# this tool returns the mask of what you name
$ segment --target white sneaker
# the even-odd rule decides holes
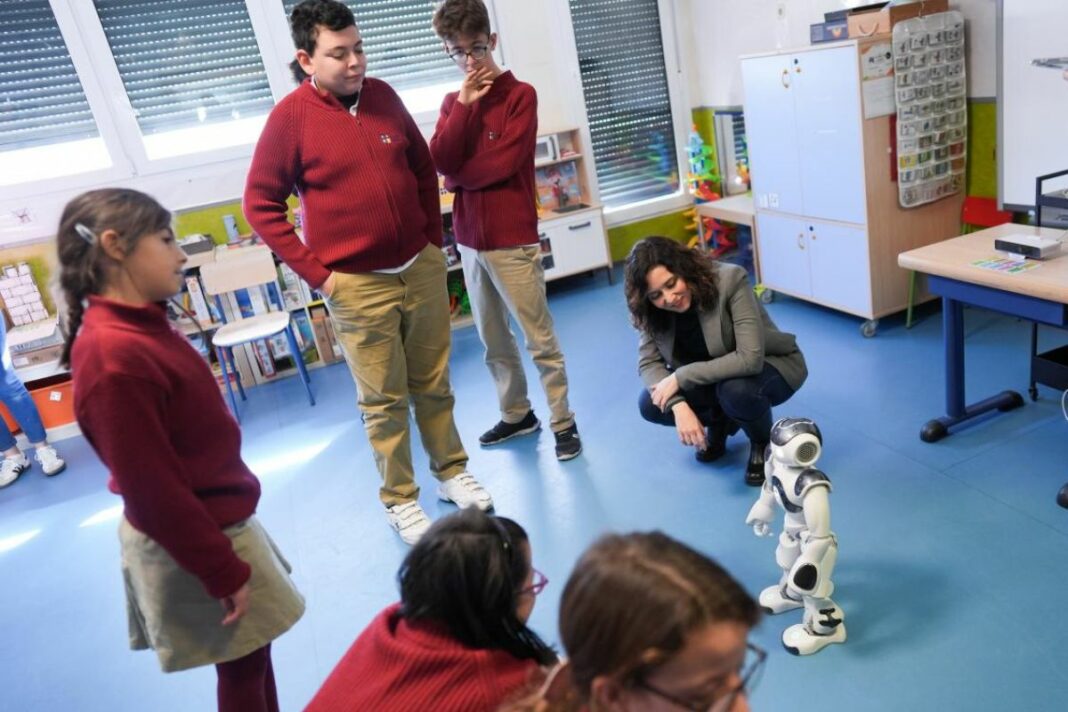
[[[438,488],[438,495],[441,500],[453,502],[461,508],[475,506],[484,512],[493,509],[493,502],[491,496],[478,482],[471,473],[464,471],[459,474],[441,483]]]
[[[48,444],[37,448],[35,458],[40,465],[43,471],[46,476],[53,476],[58,474],[65,470],[66,464],[64,460],[60,458],[56,450]]]
[[[31,462],[21,453],[15,457],[5,457],[0,464],[0,488],[8,486],[14,483],[20,475],[31,467]]]
[[[414,501],[391,506],[386,508],[387,518],[390,524],[399,534],[401,538],[406,544],[414,545],[431,526],[431,521],[419,504]]]

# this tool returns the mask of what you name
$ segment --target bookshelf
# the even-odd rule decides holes
[[[612,282],[612,264],[593,165],[586,158],[581,131],[575,127],[539,133],[535,161],[536,198],[538,209],[538,236],[546,282],[603,268]],[[468,309],[464,309],[466,291],[459,254],[455,247],[451,224],[452,194],[441,188],[446,260],[448,264],[450,300],[453,304],[452,328],[462,328],[473,323]]]

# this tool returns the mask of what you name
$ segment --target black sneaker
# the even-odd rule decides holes
[[[479,441],[482,446],[489,446],[501,443],[511,438],[535,432],[540,429],[541,424],[531,409],[522,420],[515,424],[500,421],[489,430],[479,437]]]
[[[557,459],[561,461],[571,460],[581,454],[582,446],[576,425],[573,425],[562,431],[554,433],[556,441],[555,451]]]

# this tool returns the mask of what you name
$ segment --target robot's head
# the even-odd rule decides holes
[[[818,427],[812,420],[805,418],[782,418],[772,426],[770,447],[773,457],[780,462],[788,466],[811,467],[819,459],[822,449],[822,436]]]

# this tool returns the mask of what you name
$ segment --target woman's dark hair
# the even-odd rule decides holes
[[[604,536],[581,556],[565,586],[560,604],[559,625],[562,643],[567,652],[575,692],[584,700],[588,699],[594,677],[613,676],[626,683],[637,683],[684,648],[689,635],[711,623],[732,622],[751,628],[761,617],[757,603],[723,568],[710,558],[660,532]]]
[[[491,29],[488,11],[482,0],[445,0],[438,7],[433,16],[432,25],[437,35],[444,40],[453,40],[462,36],[475,37],[483,34],[487,36],[491,35]]]
[[[624,287],[627,303],[634,325],[639,329],[657,332],[666,332],[673,322],[673,315],[654,306],[646,296],[648,291],[647,274],[657,266],[661,266],[685,281],[691,291],[694,304],[701,310],[713,309],[719,294],[716,285],[714,264],[709,258],[696,251],[666,237],[652,236],[641,240],[634,245],[626,261],[624,269]]]
[[[305,51],[310,55],[314,53],[320,25],[332,31],[339,31],[356,24],[354,15],[347,5],[336,0],[305,0],[294,7],[290,17],[291,35],[296,49]],[[300,83],[308,76],[295,58],[290,64],[290,68],[296,81]]]
[[[104,289],[109,259],[98,243],[99,236],[107,230],[115,230],[125,251],[129,252],[142,237],[170,227],[172,214],[149,195],[130,189],[108,188],[84,193],[68,202],[63,211],[57,233],[57,252],[61,270],[59,279],[65,298],[67,309],[65,332],[66,341],[61,359],[63,366],[69,366],[72,347],[83,318],[86,298],[92,294],[98,294]]]
[[[398,575],[402,603],[401,614],[406,620],[432,622],[445,626],[454,639],[471,648],[504,650],[519,659],[532,659],[543,666],[556,661],[556,653],[517,617],[517,606],[520,589],[531,566],[520,545],[529,542],[525,530],[512,520],[486,514],[472,507],[436,521],[406,556]]]

